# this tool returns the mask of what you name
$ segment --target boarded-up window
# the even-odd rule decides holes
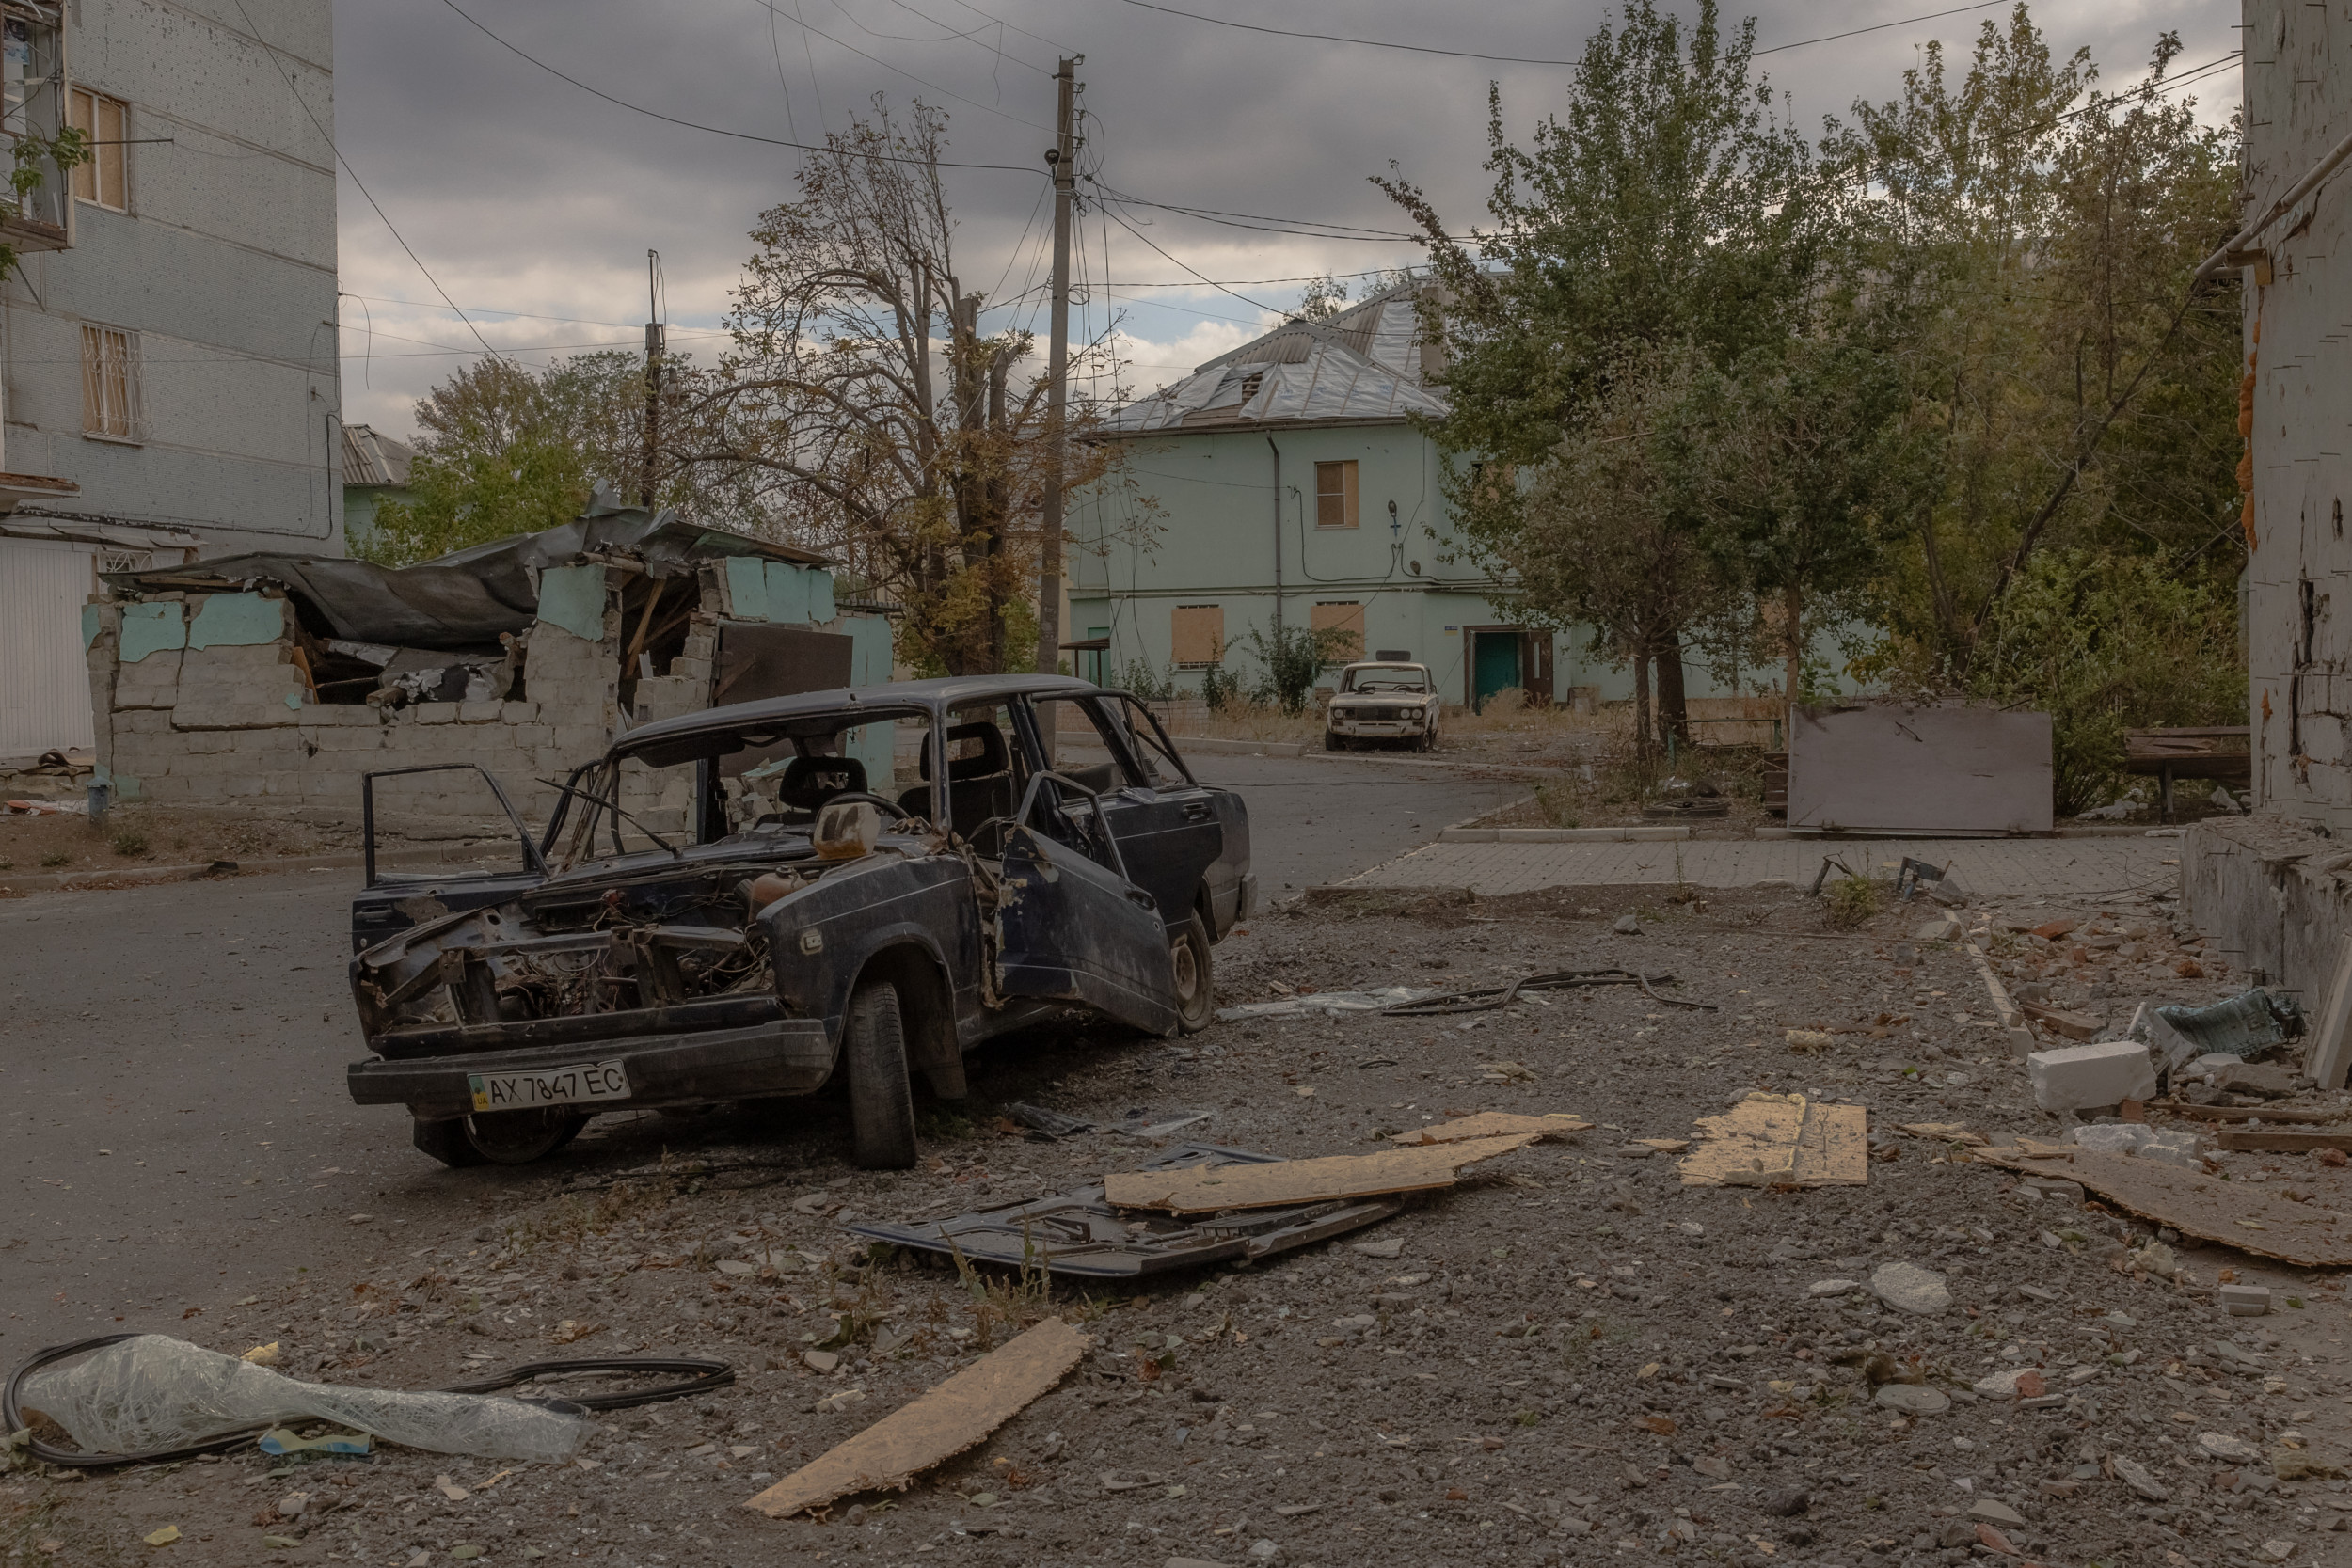
[[[90,161],[76,166],[71,172],[72,194],[79,199],[119,211],[127,211],[127,107],[122,101],[76,87],[70,94],[70,124],[90,141]]]
[[[1221,663],[1225,642],[1223,607],[1216,605],[1179,606],[1172,610],[1171,639],[1173,661],[1181,668],[1202,668]]]
[[[1316,463],[1316,523],[1319,528],[1356,528],[1359,522],[1358,489],[1358,462],[1351,461]]]
[[[1311,609],[1311,627],[1318,632],[1329,629],[1345,633],[1345,640],[1333,653],[1333,657],[1350,661],[1362,659],[1364,641],[1364,610],[1360,602],[1349,601],[1316,602]]]
[[[119,328],[86,325],[82,327],[84,433],[131,441],[144,439],[140,395],[138,344],[135,335]]]

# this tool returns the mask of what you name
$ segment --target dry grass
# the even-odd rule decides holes
[[[256,861],[352,847],[303,824],[264,820],[223,813],[185,812],[145,806],[117,806],[102,829],[76,816],[0,816],[0,874],[45,871],[78,873],[115,871],[155,865],[206,864],[215,860]]]

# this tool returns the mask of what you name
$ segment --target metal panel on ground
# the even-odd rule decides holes
[[[2046,713],[2005,711],[1960,705],[1914,706],[1890,704],[1792,711],[1788,824],[1796,831],[1979,835],[2049,832],[2054,825],[2051,720]]]
[[[30,757],[52,749],[89,749],[94,739],[88,673],[81,635],[82,607],[93,589],[93,546],[63,541],[0,539],[0,669],[8,672],[5,690],[0,692],[0,757]]]

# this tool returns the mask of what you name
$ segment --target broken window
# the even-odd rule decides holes
[[[82,328],[83,430],[87,436],[135,442],[145,438],[140,386],[138,335],[121,328],[85,324]]]
[[[1353,460],[1335,462],[1319,462],[1314,465],[1316,480],[1316,524],[1318,528],[1356,528],[1359,524],[1358,489],[1359,463]]]
[[[26,136],[47,138],[56,135],[64,119],[65,78],[58,6],[42,0],[13,0],[0,16],[0,132],[11,141]],[[10,222],[9,239],[21,248],[55,249],[65,244],[69,197],[68,183],[50,164],[37,162],[29,170],[41,178],[28,189],[0,194],[0,215]],[[31,230],[12,226],[17,223],[38,226]]]
[[[128,106],[123,101],[77,87],[70,91],[69,123],[90,140],[90,160],[72,168],[71,179],[72,195],[78,199],[116,211],[127,211]]]

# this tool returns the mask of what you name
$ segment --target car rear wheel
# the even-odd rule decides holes
[[[858,988],[851,999],[845,1029],[844,1052],[851,1110],[855,1164],[865,1169],[906,1169],[916,1164],[917,1150],[904,1025],[895,984],[875,980]]]
[[[1200,1033],[1213,1022],[1214,1006],[1212,949],[1201,919],[1196,914],[1172,930],[1170,949],[1181,1033],[1187,1035]]]

